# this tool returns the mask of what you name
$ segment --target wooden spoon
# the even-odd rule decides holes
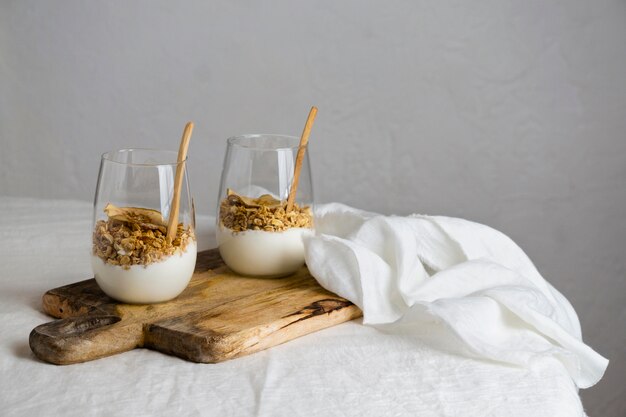
[[[171,244],[176,234],[178,223],[181,190],[183,177],[188,148],[194,125],[193,122],[188,122],[184,129],[179,149],[177,163],[178,161],[175,177],[174,188],[167,230],[166,240],[168,244]]]
[[[292,211],[298,186],[300,173],[310,134],[317,113],[317,109],[314,105],[310,111],[301,137],[297,154],[295,166],[294,175],[287,202],[286,212]]]

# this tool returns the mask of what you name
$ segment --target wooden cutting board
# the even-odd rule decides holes
[[[29,340],[31,349],[39,359],[56,364],[69,364],[88,361],[142,347],[156,350],[196,362],[215,363],[256,352],[285,342],[303,335],[347,321],[361,316],[361,310],[350,302],[320,287],[305,267],[289,277],[274,279],[249,278],[236,275],[225,266],[216,249],[199,253],[195,272],[187,289],[174,300],[160,304],[142,305],[123,304],[108,297],[100,289],[94,279],[87,280],[50,290],[43,295],[43,308],[46,313],[60,319],[39,326],[32,330]]]

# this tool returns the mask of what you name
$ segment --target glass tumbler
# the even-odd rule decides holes
[[[125,149],[106,153],[102,155],[94,203],[93,219],[92,266],[97,283],[106,294],[122,302],[139,304],[163,302],[175,298],[184,290],[192,277],[196,262],[197,248],[195,233],[195,219],[186,170],[183,161],[179,211],[171,236],[167,236],[168,221],[171,212],[176,172],[179,165],[176,152],[172,151],[141,149]]]
[[[313,232],[312,208],[313,192],[308,152],[304,154],[294,205],[287,206],[293,180],[297,153],[299,149],[299,138],[285,135],[253,134],[228,138],[218,199],[216,237],[221,256],[230,269],[242,275],[268,278],[288,275],[298,270],[304,263],[303,237]]]

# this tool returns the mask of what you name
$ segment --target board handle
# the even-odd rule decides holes
[[[95,315],[93,316],[80,316],[57,320],[38,326],[31,331],[29,338],[30,348],[39,359],[55,364],[62,365],[83,362],[131,350],[139,346],[142,338],[142,329],[140,324],[125,324],[120,317],[112,315]]]

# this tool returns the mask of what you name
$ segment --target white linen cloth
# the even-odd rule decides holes
[[[0,197],[0,355],[0,413],[1,417],[46,416],[82,417],[95,416],[308,416],[414,416],[579,417],[585,415],[576,387],[560,361],[550,356],[539,356],[532,368],[511,366],[498,362],[469,358],[435,349],[425,342],[438,325],[429,322],[405,334],[381,335],[380,331],[357,320],[314,333],[258,353],[218,364],[196,364],[147,349],[141,349],[81,364],[57,366],[38,361],[29,350],[28,339],[31,328],[53,319],[42,313],[41,297],[46,290],[92,277],[89,259],[92,203],[88,202]],[[214,219],[197,218],[199,247],[204,250],[215,245],[212,238]]]
[[[429,341],[444,349],[450,349],[469,356],[489,359],[529,367],[538,356],[552,356],[560,360],[579,388],[588,388],[600,380],[609,362],[582,342],[580,325],[576,314],[570,303],[541,276],[525,253],[507,236],[487,226],[456,218],[416,215],[405,217],[376,215],[335,203],[316,207],[316,235],[305,240],[307,267],[322,286],[351,301],[362,309],[365,324],[377,325],[386,332],[409,333],[427,322],[439,323],[429,336]]]

